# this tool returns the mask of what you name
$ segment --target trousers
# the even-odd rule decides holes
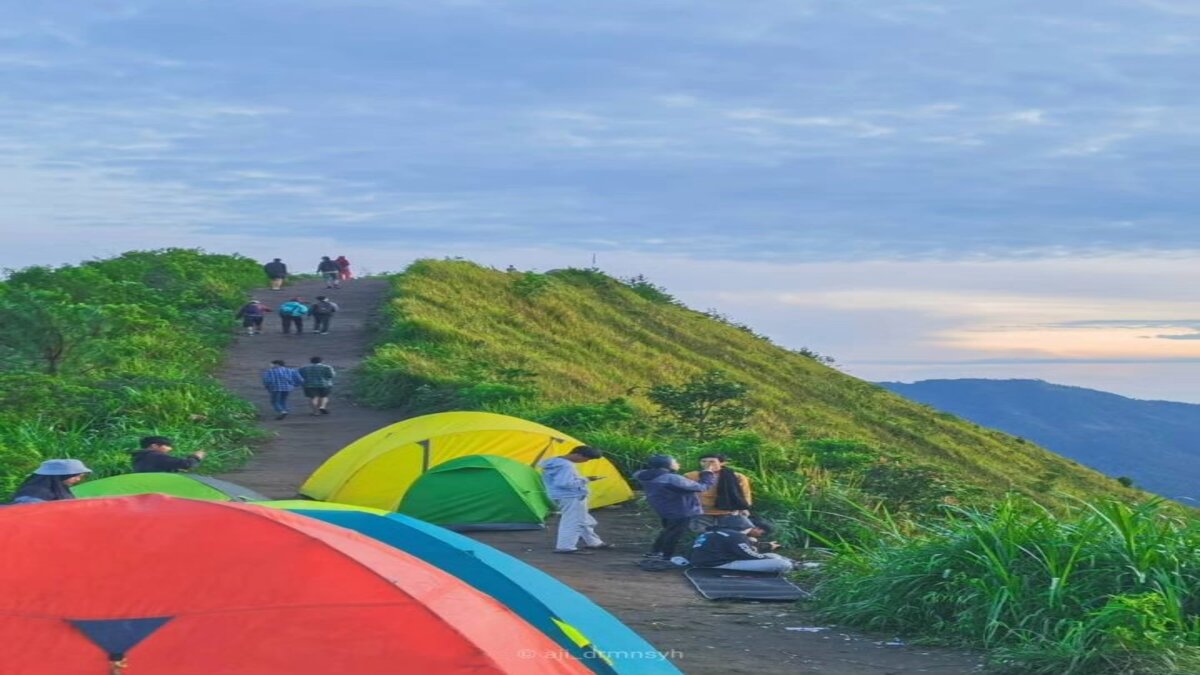
[[[578,543],[582,539],[585,546],[598,546],[604,543],[594,530],[597,522],[589,513],[586,497],[578,498],[556,499],[560,514],[556,542],[556,549],[563,550],[573,550],[578,547]]]

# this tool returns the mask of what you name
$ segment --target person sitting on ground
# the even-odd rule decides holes
[[[285,279],[288,275],[287,265],[283,263],[280,258],[274,258],[272,261],[264,265],[264,271],[270,282],[271,290],[276,291],[281,290]]]
[[[167,437],[159,436],[146,436],[140,440],[141,450],[134,452],[132,456],[132,472],[137,473],[166,472],[176,472],[189,471],[201,463],[206,456],[205,451],[197,451],[185,457],[174,457],[169,454],[173,449],[173,441]]]
[[[691,529],[696,532],[702,532],[712,527],[720,516],[731,515],[740,515],[749,516],[752,503],[751,483],[749,477],[728,467],[728,456],[716,453],[709,453],[700,457],[701,462],[711,460],[717,463],[717,481],[715,485],[699,495],[703,513],[692,521]],[[693,471],[683,475],[688,479],[698,480],[699,472]]]
[[[239,309],[235,317],[242,319],[242,325],[246,330],[247,335],[261,334],[265,313],[272,311],[258,300],[252,300]]]
[[[76,498],[69,488],[82,481],[91,470],[78,459],[51,459],[43,462],[17,489],[12,500],[12,504],[24,504],[63,500]]]
[[[757,527],[745,516],[721,516],[715,526],[696,538],[689,560],[693,567],[783,574],[794,570],[794,562],[775,553],[760,552],[756,542],[752,537],[764,535],[764,531]],[[778,544],[772,544],[771,548],[778,548]]]
[[[351,263],[344,255],[340,255],[334,262],[338,265],[339,271],[339,279],[342,281],[347,281],[352,279],[353,277],[351,270]]]
[[[321,275],[325,281],[327,288],[338,288],[340,284],[340,267],[328,256],[323,256],[317,268],[317,273]]]
[[[548,495],[557,505],[560,515],[554,553],[571,554],[580,552],[579,541],[583,540],[583,549],[601,549],[612,548],[612,544],[606,544],[595,532],[596,520],[589,514],[588,503],[590,482],[604,478],[600,476],[582,476],[576,465],[601,458],[603,454],[600,450],[589,446],[578,446],[565,455],[541,462],[540,466],[543,470],[542,479]]]
[[[310,364],[298,369],[303,381],[303,390],[305,397],[309,399],[313,416],[324,414],[329,414],[328,403],[336,373],[332,367],[323,363],[322,357],[313,355],[310,359]]]
[[[680,467],[678,460],[666,455],[653,455],[646,462],[649,468],[636,472],[633,477],[640,482],[648,503],[661,519],[662,529],[646,557],[659,557],[667,561],[674,556],[680,540],[687,531],[692,520],[703,513],[698,495],[716,484],[716,461],[711,459],[702,464],[702,469],[698,474],[699,480],[691,480],[675,473]]]
[[[313,329],[315,333],[322,334],[328,334],[330,323],[333,315],[341,308],[326,296],[316,296],[316,301],[309,308],[309,312],[313,318]]]
[[[282,326],[282,333],[289,334],[294,326],[297,335],[303,334],[303,317],[309,314],[309,308],[300,297],[295,297],[280,305],[279,310]]]

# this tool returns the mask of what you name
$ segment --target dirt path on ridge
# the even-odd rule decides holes
[[[245,466],[222,477],[275,498],[295,497],[300,484],[328,457],[346,445],[369,432],[397,421],[399,415],[356,405],[351,395],[355,367],[368,352],[367,322],[384,301],[388,288],[388,281],[381,279],[362,279],[343,284],[341,289],[327,291],[322,281],[302,281],[277,292],[265,288],[254,291],[253,297],[266,303],[274,310],[287,299],[298,296],[310,302],[318,295],[327,295],[341,307],[332,320],[329,335],[310,333],[311,319],[305,318],[305,334],[282,335],[277,311],[267,315],[263,334],[254,336],[240,335],[231,347],[219,376],[226,386],[258,407],[262,426],[275,436],[259,446],[254,456]],[[290,366],[303,366],[311,356],[320,356],[338,372],[329,408],[332,414],[318,417],[310,416],[308,404],[300,391],[293,392],[289,401],[291,414],[286,420],[276,421],[260,379],[262,371],[275,359],[283,359]]]
[[[645,573],[632,565],[655,531],[649,514],[636,502],[596,512],[600,534],[619,548],[583,556],[552,555],[551,531],[479,533],[476,537],[543,570],[585,594],[620,618],[673,660],[687,675],[783,674],[856,675],[963,675],[980,672],[978,656],[954,651],[890,645],[892,636],[869,636],[818,623],[810,614],[792,605],[766,603],[715,603],[702,600],[678,572]],[[229,388],[258,406],[264,428],[275,433],[243,468],[220,476],[275,498],[292,498],[305,478],[331,454],[362,435],[400,419],[396,414],[357,406],[349,394],[354,368],[369,349],[365,326],[388,292],[386,280],[356,280],[329,294],[341,307],[328,335],[283,336],[276,315],[269,315],[264,336],[240,336],[230,350],[220,377]],[[306,402],[298,394],[291,406],[292,416],[276,422],[258,378],[261,371],[276,357],[298,366],[314,355],[321,355],[339,374],[329,416],[309,417]],[[260,288],[254,296],[275,307],[286,299],[297,295],[309,300],[325,291],[323,282],[306,280],[277,293]],[[821,627],[819,633],[787,629]]]

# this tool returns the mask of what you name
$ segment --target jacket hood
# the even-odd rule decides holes
[[[669,470],[660,468],[652,468],[650,469],[644,469],[639,471],[634,474],[634,478],[640,481],[649,482],[667,474],[672,473]]]

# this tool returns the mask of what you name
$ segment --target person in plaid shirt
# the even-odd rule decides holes
[[[277,414],[276,419],[281,420],[288,416],[287,398],[291,391],[304,385],[303,376],[295,369],[287,367],[283,360],[272,360],[272,367],[264,371],[262,375],[262,382],[269,394],[272,407]]]

